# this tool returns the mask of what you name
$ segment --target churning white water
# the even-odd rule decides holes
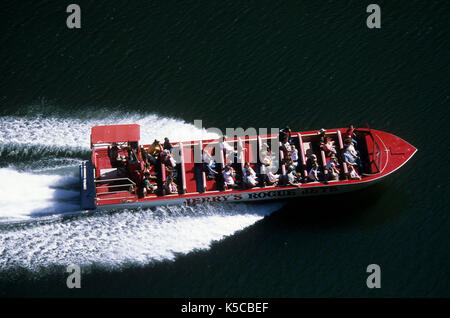
[[[141,127],[141,143],[151,143],[154,139],[163,140],[164,136],[174,141],[183,141],[197,139],[217,138],[217,135],[208,132],[204,129],[201,130],[192,124],[187,123],[181,120],[163,117],[157,115],[113,114],[105,118],[80,119],[72,118],[42,117],[14,117],[12,116],[0,117],[0,145],[14,144],[27,145],[36,145],[58,147],[66,147],[90,149],[90,133],[91,127],[98,125],[127,124],[139,124]]]
[[[8,161],[8,166],[0,169],[0,252],[0,270],[18,266],[34,270],[50,265],[63,265],[72,263],[80,265],[101,264],[108,267],[119,267],[125,264],[145,264],[149,262],[167,259],[173,259],[176,255],[210,247],[212,242],[217,241],[249,226],[281,207],[282,203],[256,204],[228,204],[191,207],[161,207],[154,209],[121,210],[110,213],[92,213],[84,214],[79,210],[78,163],[89,154],[91,127],[96,125],[137,123],[141,125],[141,143],[151,143],[155,138],[161,140],[166,136],[175,141],[217,137],[180,120],[150,115],[133,115],[115,114],[103,119],[89,119],[38,117],[25,118],[8,116],[0,118],[0,159]],[[31,155],[31,160],[18,168],[16,161]]]
[[[79,210],[79,204],[74,203],[79,197],[79,191],[76,189],[65,189],[60,187],[67,185],[78,185],[78,179],[73,176],[65,175],[60,175],[38,174],[27,172],[19,172],[11,168],[0,168],[0,223],[11,220],[24,219],[41,214],[58,213],[69,211],[75,211]]]
[[[209,248],[212,242],[220,240],[255,223],[266,215],[281,207],[280,202],[263,205],[229,204],[223,205],[209,205],[192,208],[176,207],[161,207],[154,210],[148,209],[133,211],[125,210],[115,213],[89,215],[38,223],[26,224],[0,232],[0,268],[5,268],[18,266],[34,269],[51,265],[67,265],[73,263],[81,266],[102,265],[113,268],[128,264],[144,264],[154,261],[172,259],[178,254],[183,254],[196,250]]]

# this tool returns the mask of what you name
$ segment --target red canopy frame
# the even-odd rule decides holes
[[[140,140],[140,125],[136,124],[129,124],[127,125],[116,125],[96,126],[92,127],[91,132],[91,147],[97,144],[101,144],[117,142],[136,142]]]

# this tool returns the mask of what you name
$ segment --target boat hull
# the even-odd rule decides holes
[[[156,200],[140,202],[135,202],[97,206],[97,209],[102,210],[120,209],[127,208],[131,209],[138,208],[147,208],[161,206],[191,206],[210,203],[227,203],[250,202],[274,200],[281,200],[293,198],[317,196],[340,194],[360,190],[368,187],[382,180],[382,178],[367,182],[362,182],[346,184],[326,184],[318,183],[317,186],[305,188],[291,187],[263,188],[250,192],[223,192],[211,193],[193,196],[191,195],[179,195],[172,197],[163,197]]]
[[[98,197],[103,193],[96,193],[96,189],[101,189],[101,187],[96,187],[95,183],[103,182],[93,178],[104,164],[97,156],[97,152],[93,152],[92,163],[85,162],[80,169],[80,173],[82,204],[82,209],[112,210],[116,209],[176,205],[187,206],[210,203],[239,202],[250,202],[336,194],[360,190],[380,181],[403,166],[416,153],[417,149],[399,137],[379,130],[359,129],[358,130],[367,147],[367,165],[369,172],[364,174],[362,178],[347,178],[334,181],[308,182],[299,184],[299,186],[274,186],[258,187],[242,190],[227,190],[207,189],[207,182],[203,171],[203,181],[193,176],[196,168],[194,164],[188,164],[181,160],[181,172],[184,194],[173,194],[160,196],[152,195],[141,198],[137,196],[136,192],[131,192],[124,196],[122,191],[118,194],[109,191],[106,197]],[[202,141],[194,141],[187,143],[179,143],[181,158],[185,158],[187,148],[193,151],[194,144],[202,148]],[[318,131],[308,131],[310,132],[295,133],[300,144],[301,153],[305,152],[302,147],[304,138],[312,138],[317,135]],[[326,134],[338,137],[341,150],[342,146],[341,134],[345,133],[345,129],[329,129]],[[278,138],[278,135],[266,135],[267,138]],[[207,140],[203,143],[218,143],[213,140]],[[203,183],[203,191],[197,186]],[[118,135],[114,133],[114,138],[118,139]],[[101,142],[106,138],[102,134]],[[303,155],[303,166],[305,166],[305,159]],[[110,185],[111,188],[122,186]],[[249,141],[256,138],[248,137]],[[230,142],[237,142],[236,138]],[[261,143],[258,136],[258,145]],[[325,165],[323,153],[322,160]],[[191,187],[186,187],[187,183]]]

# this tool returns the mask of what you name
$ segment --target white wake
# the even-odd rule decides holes
[[[77,211],[79,198],[77,168],[78,162],[90,153],[90,128],[96,125],[137,123],[141,125],[141,142],[150,143],[155,139],[163,140],[163,136],[175,141],[218,137],[181,120],[152,115],[113,114],[106,118],[96,119],[59,118],[37,116],[24,118],[10,116],[0,117],[0,160],[10,162],[8,167],[0,168],[0,252],[0,270],[18,266],[34,270],[51,265],[64,265],[72,263],[82,265],[100,264],[110,267],[117,267],[126,264],[145,264],[156,260],[174,259],[176,255],[209,248],[211,244],[251,225],[282,206],[280,202],[264,204],[232,204],[199,206],[192,208],[177,207],[137,210],[124,210],[108,213],[77,214],[67,217],[67,211]],[[15,161],[22,161],[25,166],[18,169]]]
[[[155,210],[146,209],[135,211],[124,210],[118,213],[83,216],[64,221],[54,221],[43,224],[33,224],[0,232],[0,269],[20,266],[33,270],[52,265],[67,265],[72,263],[80,266],[99,265],[114,268],[129,264],[146,264],[153,261],[174,259],[177,254],[184,254],[192,251],[209,248],[211,244],[251,225],[282,206],[280,202],[262,205],[242,204],[211,205],[199,206],[194,209],[178,207],[162,207]]]
[[[65,175],[37,174],[29,172],[20,172],[10,168],[0,168],[0,222],[10,221],[14,220],[27,219],[34,216],[71,211],[75,211],[80,210],[79,204],[71,203],[80,197],[79,191],[76,190],[64,189],[64,185],[74,185],[78,184],[78,180],[75,176]]]
[[[162,141],[164,137],[168,137],[172,141],[184,141],[205,138],[217,138],[217,135],[209,133],[204,129],[201,130],[193,125],[181,120],[163,117],[156,115],[143,115],[114,113],[105,118],[82,119],[70,118],[46,117],[16,117],[12,116],[0,117],[0,144],[41,145],[57,147],[69,147],[86,149],[90,149],[90,132],[92,127],[98,125],[127,124],[140,124],[141,128],[141,143],[151,143],[155,139]]]

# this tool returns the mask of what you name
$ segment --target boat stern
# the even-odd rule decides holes
[[[92,210],[96,209],[95,198],[94,170],[93,164],[89,161],[84,161],[79,165],[80,171],[80,197],[81,199],[80,206],[82,210]]]

